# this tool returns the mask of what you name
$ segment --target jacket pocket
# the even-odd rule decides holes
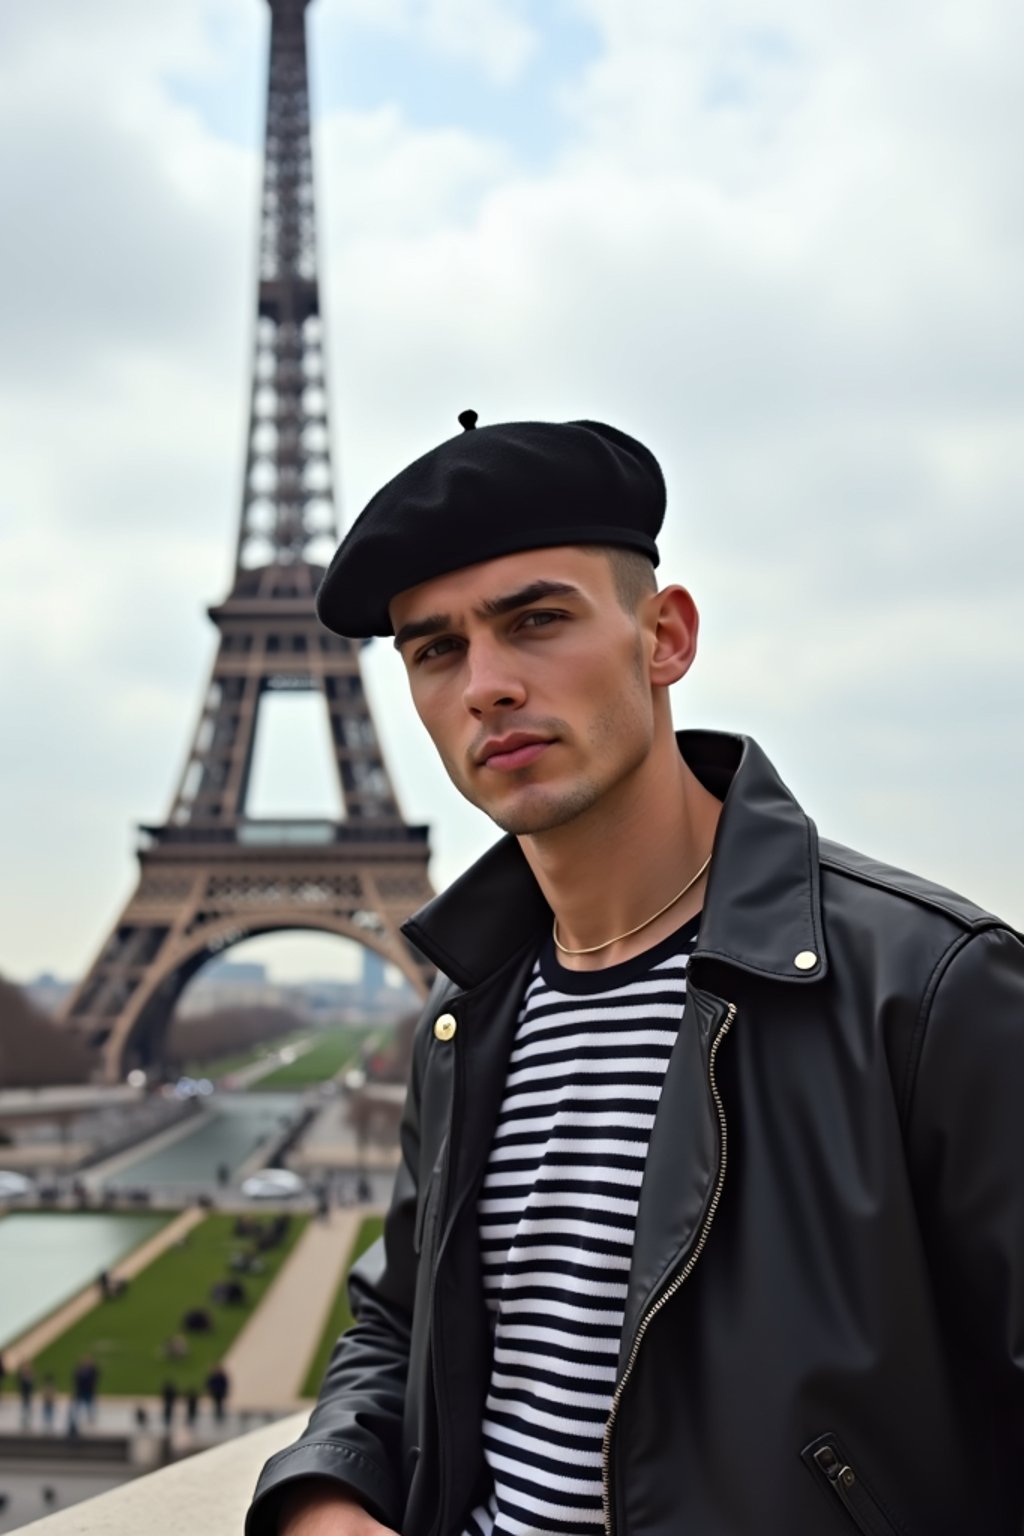
[[[865,1536],[901,1536],[901,1530],[887,1514],[862,1477],[860,1468],[851,1464],[836,1436],[827,1432],[812,1441],[801,1453],[802,1459],[822,1486],[841,1503],[857,1528]]]

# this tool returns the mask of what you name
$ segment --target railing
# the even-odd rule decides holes
[[[278,847],[282,845],[311,847],[346,844],[353,846],[387,844],[421,847],[427,844],[430,830],[427,825],[401,823],[392,816],[379,818],[366,817],[342,823],[314,820],[272,821],[268,819],[240,820],[223,826],[195,824],[138,827],[137,851],[144,852],[166,847],[190,847],[200,845],[232,845],[256,849]]]
[[[151,1532],[164,1536],[241,1536],[245,1516],[259,1472],[268,1457],[294,1440],[306,1423],[306,1415],[300,1413],[141,1477],[31,1524],[32,1536],[134,1536]]]

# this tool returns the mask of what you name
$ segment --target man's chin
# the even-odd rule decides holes
[[[569,824],[593,806],[598,795],[590,785],[575,787],[569,791],[558,794],[537,792],[519,797],[507,804],[477,804],[503,832],[519,837],[536,836]]]

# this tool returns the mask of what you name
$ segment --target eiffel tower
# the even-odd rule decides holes
[[[102,1052],[104,1078],[118,1081],[129,1067],[156,1060],[177,999],[188,980],[214,955],[251,936],[289,929],[319,930],[352,938],[397,966],[421,993],[427,989],[430,969],[399,933],[399,924],[430,896],[428,828],[403,822],[365,694],[360,667],[360,646],[323,630],[312,609],[324,557],[336,541],[315,234],[304,0],[269,0],[272,17],[260,235],[257,313],[247,451],[233,588],[223,602],[207,611],[219,631],[219,646],[183,772],[166,823],[141,828],[139,883],[83,980],[68,1000],[63,1022]],[[269,692],[315,689],[326,705],[344,820],[255,819],[246,814],[258,710]]]

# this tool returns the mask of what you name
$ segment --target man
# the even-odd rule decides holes
[[[411,465],[374,498],[340,546],[317,600],[327,626],[352,637],[394,633],[418,712],[456,787],[509,835],[405,928],[441,973],[417,1034],[400,1165],[384,1238],[352,1275],[355,1326],[338,1344],[307,1432],[265,1468],[248,1521],[249,1536],[466,1536],[609,1533],[625,1536],[1020,1535],[1024,1500],[1024,945],[1003,923],[949,892],[824,841],[750,739],[672,729],[667,690],[694,661],[698,613],[688,592],[653,581],[665,491],[655,458],[638,442],[600,423],[473,425],[467,431]]]
[[[21,1405],[21,1426],[26,1429],[31,1425],[32,1403],[35,1387],[35,1376],[31,1360],[25,1360],[19,1363],[16,1374],[16,1379]]]
[[[92,1355],[85,1355],[74,1367],[72,1375],[72,1404],[74,1409],[82,1408],[89,1420],[94,1421],[96,1414],[96,1403],[99,1375],[99,1368]]]
[[[217,1363],[206,1379],[206,1389],[210,1396],[213,1404],[215,1421],[219,1423],[224,1421],[225,1415],[225,1404],[230,1391],[230,1381],[227,1373],[222,1363]]]

